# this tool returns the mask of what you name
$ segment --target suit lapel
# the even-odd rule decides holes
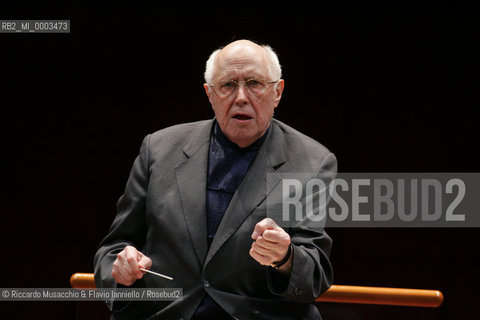
[[[210,134],[213,121],[210,121],[198,131],[196,136],[193,137],[189,144],[184,148],[184,153],[187,158],[175,168],[175,173],[177,185],[181,199],[184,218],[196,255],[201,265],[204,263],[207,252],[206,202],[206,185]]]
[[[233,196],[220,224],[213,240],[205,262],[205,266],[218,250],[242,224],[251,213],[267,196],[280,181],[280,177],[276,172],[276,168],[286,161],[285,153],[281,141],[284,135],[272,120],[272,126],[268,136],[264,143],[258,152],[246,175]],[[273,173],[268,175],[266,173]]]

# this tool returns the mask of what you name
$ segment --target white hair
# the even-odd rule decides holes
[[[268,59],[269,58],[270,62],[268,68],[270,76],[271,77],[273,81],[280,80],[282,76],[282,71],[280,63],[277,55],[271,47],[267,45],[265,45],[261,46],[265,49]]]
[[[218,53],[221,49],[216,49],[218,50],[213,51],[206,63],[206,67],[204,75],[205,81],[207,84],[211,84],[211,82],[213,78],[214,68],[214,64],[216,57]]]
[[[264,45],[260,46],[264,49],[269,60],[268,71],[270,76],[272,80],[277,80],[281,79],[282,75],[281,64],[280,66],[279,60],[277,55],[272,48],[268,45]],[[215,70],[215,63],[216,57],[221,48],[212,52],[212,53],[206,63],[206,67],[204,75],[205,81],[207,84],[211,84]]]

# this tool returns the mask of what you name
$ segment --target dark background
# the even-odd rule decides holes
[[[0,84],[2,172],[0,255],[0,287],[69,287],[69,276],[76,272],[92,272],[95,249],[114,218],[116,201],[122,193],[132,163],[146,134],[174,124],[211,118],[213,114],[202,87],[204,64],[212,50],[233,40],[247,38],[269,44],[277,51],[283,68],[286,87],[276,117],[324,144],[337,155],[341,172],[478,172],[478,132],[476,110],[480,106],[478,97],[480,12],[478,6],[445,4],[429,5],[325,5],[313,7],[302,3],[259,5],[254,2],[239,1],[197,5],[111,2],[53,5],[0,5],[0,19],[71,19],[71,34],[0,34]],[[334,242],[331,258],[335,271],[335,284],[437,289],[445,294],[445,304],[438,309],[336,304],[321,304],[325,319],[478,319],[479,229],[371,229],[329,229]],[[73,302],[0,303],[0,319],[74,319],[79,305]],[[102,305],[93,303],[83,309],[104,311]]]

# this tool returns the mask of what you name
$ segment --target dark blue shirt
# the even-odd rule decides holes
[[[259,139],[252,144],[244,148],[239,147],[228,139],[221,130],[216,121],[210,143],[209,158],[208,165],[206,211],[207,213],[207,233],[208,247],[209,249],[219,225],[228,206],[236,190],[247,172],[249,167],[265,139],[269,130]],[[207,294],[206,294],[196,311],[193,319],[233,319]]]

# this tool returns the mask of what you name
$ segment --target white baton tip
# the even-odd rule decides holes
[[[159,276],[163,278],[165,278],[169,280],[173,280],[173,278],[159,273],[148,270],[144,268],[138,268],[142,271]]]

